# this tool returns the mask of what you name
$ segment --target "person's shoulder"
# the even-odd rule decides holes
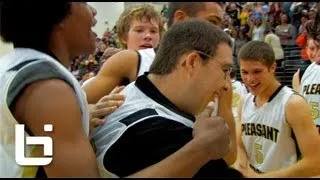
[[[108,74],[109,73],[118,73],[123,71],[127,72],[128,68],[130,69],[133,67],[137,67],[133,64],[137,63],[138,59],[138,55],[137,51],[133,50],[123,50],[113,55],[102,65],[101,70],[103,72]]]
[[[111,55],[110,59],[113,58],[111,59],[120,58],[133,58],[137,56],[137,52],[136,50],[132,50],[126,49],[127,50],[122,50],[118,52],[112,56]]]
[[[306,105],[306,103],[307,103],[305,98],[299,93],[293,89],[291,89],[293,93],[288,100],[287,104],[287,108],[293,108],[301,106]]]

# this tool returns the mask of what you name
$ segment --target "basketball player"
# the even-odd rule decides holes
[[[96,11],[84,2],[39,2],[35,3],[11,1],[0,1],[0,32],[2,40],[14,43],[14,50],[9,54],[1,59],[0,84],[2,91],[0,101],[1,106],[0,117],[1,130],[0,135],[0,177],[76,177],[98,177],[98,170],[94,154],[88,139],[89,127],[89,120],[87,104],[82,90],[78,82],[67,68],[73,58],[81,54],[94,52],[95,44],[95,37],[91,29],[96,22],[94,18]],[[15,124],[25,124],[25,136],[49,136],[53,142],[53,151],[51,164],[47,166],[19,166],[15,160]],[[41,146],[26,145],[25,157],[43,157]],[[52,124],[53,132],[44,132],[44,124]],[[78,157],[86,157],[85,160]]]
[[[311,109],[312,113],[312,117],[318,129],[319,134],[320,132],[320,80],[319,76],[320,68],[319,63],[320,65],[320,13],[319,15],[320,8],[316,16],[316,21],[307,25],[308,37],[309,35],[308,41],[309,42],[314,44],[313,54],[307,54],[313,59],[313,63],[307,68],[303,76],[302,75],[301,83],[300,92],[306,99]],[[318,3],[319,7],[320,3]]]
[[[306,50],[308,57],[311,62],[312,63],[316,61],[320,58],[320,53],[318,53],[318,45],[319,45],[316,41],[313,36],[315,35],[308,35],[307,45]],[[301,82],[301,79],[306,70],[306,68],[302,69],[301,68],[297,70],[297,71],[294,75],[292,81],[292,87],[297,91],[299,91]],[[311,32],[309,33],[313,34],[315,33]],[[310,27],[311,25],[313,23],[310,23]]]
[[[124,10],[120,16],[117,23],[117,36],[123,49],[127,49],[136,50],[150,48],[155,48],[158,46],[161,36],[164,31],[160,13],[156,11],[152,5],[144,4],[132,6]],[[123,85],[118,87],[114,87],[114,90],[109,94],[101,98],[98,103],[89,106],[91,115],[90,124],[91,130],[95,127],[104,123],[106,121],[101,118],[112,112],[123,103],[124,98],[119,92],[123,89]],[[95,77],[94,77],[87,80],[83,83],[82,87],[86,87]],[[134,66],[135,69],[138,66]],[[102,62],[101,66],[104,64]]]
[[[160,38],[164,32],[164,29],[160,13],[150,4],[143,4],[139,5],[131,6],[123,11],[118,20],[116,25],[117,29],[117,36],[122,47],[122,48],[127,49],[135,50],[151,48],[155,48],[159,45]]]
[[[131,6],[123,11],[118,20],[116,25],[117,29],[117,36],[119,40],[121,46],[125,49],[135,50],[136,51],[140,49],[155,48],[159,45],[160,38],[164,31],[164,29],[160,13],[156,11],[152,5],[146,4]],[[87,84],[95,78],[90,78],[81,86],[85,87]]]
[[[117,86],[126,85],[131,82],[135,81],[138,76],[143,75],[144,72],[148,71],[150,66],[154,59],[155,55],[154,49],[151,48],[143,50],[138,51],[130,50],[126,50],[119,53],[109,58],[107,62],[102,66],[99,72],[95,78],[84,86],[83,89],[85,90],[89,104],[93,104],[97,103],[100,98],[107,94],[111,92],[111,90]],[[191,17],[195,17],[207,20],[217,25],[220,25],[223,13],[223,9],[221,3],[211,2],[169,2],[169,20],[168,24],[169,28],[174,23],[183,21]]]
[[[307,45],[306,49],[308,57],[312,63],[320,59],[319,46],[319,28],[320,14],[319,16],[320,8],[320,3],[315,3],[314,6],[318,9],[314,20],[307,22],[305,30],[308,35],[307,38]],[[299,91],[302,77],[306,70],[306,68],[302,68],[304,69],[298,69],[298,70],[294,75],[292,80],[292,84],[293,88],[297,91]],[[316,107],[313,107],[313,108],[314,109]],[[311,105],[314,106],[315,106],[316,105]]]
[[[99,177],[95,156],[88,139],[89,127],[89,119],[87,103],[82,90],[77,80],[66,68],[74,57],[84,53],[92,53],[95,47],[95,35],[90,29],[96,22],[94,18],[96,11],[84,2],[39,2],[35,3],[12,1],[0,1],[0,34],[5,42],[12,42],[15,47],[13,52],[1,58],[0,75],[0,85],[2,93],[0,93],[0,177]],[[217,145],[227,149],[228,140],[224,139],[229,131],[222,119],[214,122],[208,118],[202,118],[195,126],[193,139],[182,148],[164,160],[132,175],[132,177],[172,177],[183,176],[190,177],[195,174],[199,167],[212,158],[217,157],[226,151]],[[53,152],[51,165],[45,166],[20,166],[15,161],[15,124],[25,124],[25,136],[49,136],[53,142]],[[27,145],[25,157],[41,157],[43,152],[41,146]],[[53,124],[53,132],[43,132],[44,124]],[[207,153],[212,151],[218,154]],[[204,151],[198,151],[199,147]],[[24,14],[18,17],[17,14]]]
[[[239,125],[237,126],[238,140],[238,151],[240,167],[247,167],[242,172],[249,177],[305,177],[318,175],[320,171],[320,158],[319,154],[320,146],[320,138],[313,123],[310,110],[305,100],[301,96],[291,89],[282,85],[275,79],[274,72],[276,67],[275,58],[272,48],[264,42],[252,41],[246,44],[240,49],[239,56],[242,81],[246,84],[250,92],[241,102],[239,108]]]
[[[93,130],[92,135],[97,151],[96,151],[100,172],[123,177],[161,160],[181,147],[192,138],[192,128],[195,120],[195,116],[204,110],[209,102],[221,92],[229,84],[232,64],[232,46],[230,38],[222,30],[206,21],[200,20],[189,20],[172,26],[165,34],[160,44],[156,58],[150,68],[150,73],[146,73],[133,82],[126,86],[123,92],[126,97],[124,104],[107,117],[106,123]],[[240,177],[239,172],[229,169],[226,162],[222,158],[227,154],[218,154],[220,155],[204,165],[194,177]]]

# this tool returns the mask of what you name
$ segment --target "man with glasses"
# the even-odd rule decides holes
[[[158,162],[180,149],[197,134],[197,129],[193,129],[194,124],[200,123],[204,119],[194,117],[205,110],[209,102],[223,91],[229,84],[230,79],[229,75],[232,67],[232,46],[230,38],[222,30],[206,21],[196,20],[189,20],[172,26],[162,39],[155,59],[150,67],[150,71],[139,77],[125,88],[123,92],[126,97],[124,104],[106,118],[106,123],[93,130],[92,137],[95,143],[98,163],[102,173],[113,174],[121,177],[126,176]],[[195,177],[240,177],[241,173],[229,167],[225,160],[220,158],[226,156],[227,152],[222,152],[220,148],[231,145],[217,143],[215,148],[207,152],[212,155],[209,161],[203,166],[199,167]],[[217,122],[222,118],[216,117],[211,120]],[[196,159],[190,159],[194,164],[198,163]],[[189,165],[185,168],[195,168],[194,165]],[[221,132],[215,132],[212,136],[219,134],[222,136]],[[205,151],[200,148],[195,153]],[[225,133],[224,138],[230,138]]]
[[[108,59],[108,60],[101,68],[101,69],[95,78],[94,78],[83,87],[86,93],[88,102],[91,104],[97,103],[99,99],[111,92],[112,89],[120,85],[125,85],[136,80],[138,76],[143,75],[143,73],[149,71],[150,66],[155,57],[155,53],[153,49],[144,49],[137,52],[132,50],[126,50],[116,54]],[[223,3],[219,2],[169,2],[169,10],[168,8],[169,18],[168,25],[170,30],[171,25],[185,21],[191,18],[203,19],[220,27],[223,14]],[[219,93],[219,106],[217,114],[223,118],[227,123],[231,130],[231,147],[230,153],[224,158],[229,165],[233,164],[236,158],[235,129],[235,125],[232,110],[232,95],[231,80],[229,85]],[[94,126],[99,126],[101,123],[90,123]]]

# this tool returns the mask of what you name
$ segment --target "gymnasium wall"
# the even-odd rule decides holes
[[[97,33],[98,37],[102,37],[104,32],[109,28],[111,31],[114,26],[115,25],[118,18],[123,11],[125,7],[124,4],[124,2],[87,2],[97,10],[96,20],[97,18],[97,23],[93,30]],[[105,23],[107,20],[108,24]]]

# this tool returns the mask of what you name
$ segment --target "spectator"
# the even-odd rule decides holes
[[[311,8],[309,12],[308,13],[309,20],[314,21],[315,21],[317,10],[315,8]]]
[[[298,35],[302,34],[305,30],[305,26],[308,21],[308,19],[309,17],[305,15],[304,14],[301,18],[301,22],[299,28]]]
[[[281,12],[285,14],[288,14],[291,18],[292,15],[292,11],[290,11],[291,5],[292,7],[293,2],[282,2],[281,8],[282,6],[282,11]]]
[[[269,2],[268,20],[269,21],[271,22],[270,18],[271,20],[272,18],[272,22],[273,26],[271,27],[275,28],[276,26],[280,24],[280,17],[282,6],[281,8],[281,3],[279,2]]]
[[[247,23],[247,20],[249,16],[249,9],[250,11],[249,6],[249,4],[245,4],[243,7],[242,11],[239,11],[238,14],[238,18],[240,21],[240,23],[241,27],[245,27]]]
[[[237,55],[240,49],[243,45],[249,41],[249,37],[247,35],[245,31],[245,29],[239,29],[241,30],[236,30],[235,45],[235,50],[234,54]]]
[[[90,78],[89,77],[90,72],[85,72],[81,79],[80,83],[79,81],[80,85],[81,85]]]
[[[91,72],[95,71],[98,65],[98,61],[96,59],[94,55],[91,54],[89,55],[87,60],[85,60],[85,66],[86,66],[88,71]]]
[[[296,27],[296,29],[299,29],[299,25],[301,24],[301,17],[303,16],[303,12],[306,11],[308,11],[309,7],[308,6],[308,2],[293,2],[291,9],[292,13],[292,25]]]
[[[112,47],[110,47],[105,50],[101,59],[100,66],[104,65],[102,64],[104,63],[113,55],[121,51],[120,49]]]
[[[275,55],[275,59],[277,66],[278,67],[282,67],[282,63],[284,60],[284,52],[281,45],[280,38],[275,34],[273,29],[271,28],[267,28],[265,32],[265,38],[264,40],[267,44],[271,46],[273,50]]]
[[[278,26],[280,24],[278,20],[274,18],[276,17],[273,16],[269,16],[268,19],[267,24],[267,28],[270,28],[275,29],[277,25]]]
[[[238,18],[238,13],[240,13],[240,8],[238,8],[236,2],[231,2],[226,9],[226,12],[230,17],[233,21],[234,23],[233,22],[232,26],[239,26],[240,24]]]
[[[102,56],[104,52],[107,47],[107,45],[102,41],[104,40],[101,40],[96,49],[95,59],[99,62],[101,57]]]
[[[250,29],[248,33],[248,36],[252,39],[250,40],[264,41],[264,34],[266,26],[265,18],[262,14],[258,13],[254,14],[256,15],[252,15],[250,25]]]
[[[290,20],[287,14],[282,14],[281,17],[281,24],[276,27],[275,32],[280,38],[281,44],[283,47],[294,46],[297,44],[295,42],[297,34],[296,33],[296,28],[292,25],[290,24]]]

